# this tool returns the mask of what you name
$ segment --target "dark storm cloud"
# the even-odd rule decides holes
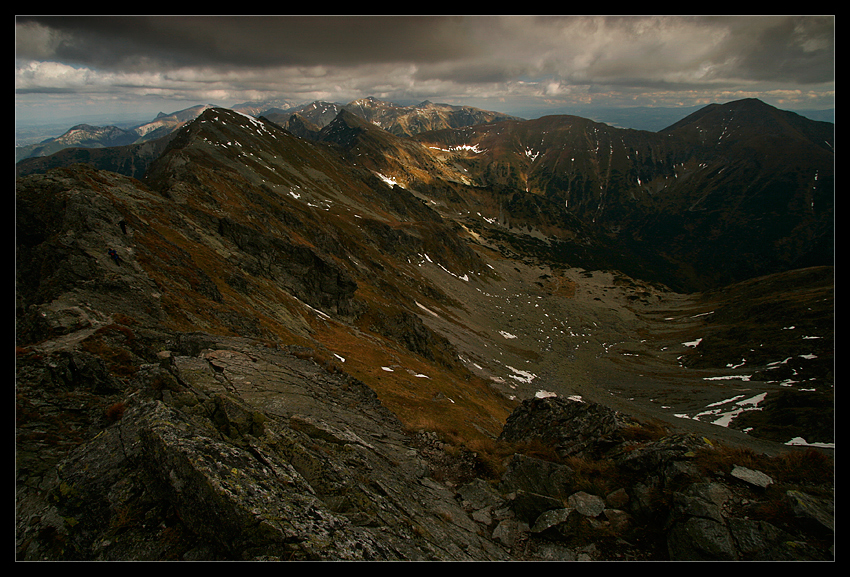
[[[61,38],[54,47],[54,55],[59,61],[102,68],[138,69],[145,66],[171,67],[190,66],[256,67],[333,65],[338,66],[409,61],[436,62],[474,51],[476,46],[468,45],[464,19],[436,17],[312,17],[308,16],[226,17],[169,17],[42,17],[18,18],[18,24],[38,25],[56,31]],[[30,56],[19,51],[18,57]]]
[[[758,32],[749,44],[748,49],[741,52],[740,71],[743,76],[759,80],[788,81],[806,84],[834,80],[834,21],[831,17],[813,18],[790,17],[777,20]]]
[[[197,66],[228,69],[243,67],[324,66],[347,67],[369,64],[406,63],[421,65],[417,78],[478,82],[499,82],[522,75],[554,72],[579,82],[634,77],[637,73],[650,78],[701,67],[715,67],[715,73],[755,80],[785,80],[807,83],[828,81],[834,74],[834,19],[830,17],[540,17],[518,18],[510,17],[240,16],[70,17],[18,17],[18,25],[29,24],[53,31],[52,56],[56,61],[104,69],[130,71]],[[27,42],[18,42],[18,58],[43,57],[27,51]]]

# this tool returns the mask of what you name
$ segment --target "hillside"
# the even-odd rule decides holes
[[[19,177],[16,183],[17,554],[20,559],[342,560],[697,559],[825,560],[833,556],[831,449],[813,450],[810,445],[834,446],[834,271],[830,265],[793,267],[814,251],[833,210],[819,204],[832,175],[804,140],[808,160],[825,175],[811,191],[788,186],[788,199],[814,194],[817,209],[784,214],[783,260],[750,266],[736,283],[709,268],[698,271],[711,290],[679,293],[661,279],[692,283],[693,276],[666,264],[690,258],[686,251],[659,259],[623,240],[650,229],[648,217],[626,220],[631,188],[614,186],[614,141],[658,162],[624,164],[659,185],[665,168],[702,159],[683,137],[609,131],[576,117],[438,131],[404,139],[344,110],[310,139],[298,137],[275,122],[213,107],[166,139],[140,175],[73,164]],[[656,207],[647,191],[639,208],[674,215],[692,188],[672,184]],[[536,171],[535,162],[567,156],[587,162],[588,172]],[[702,242],[722,248],[741,229],[731,226]],[[740,188],[778,190],[756,174]],[[593,190],[602,182],[609,188],[601,211]],[[725,165],[744,176],[749,157]],[[739,188],[729,187],[728,203],[740,207]]]

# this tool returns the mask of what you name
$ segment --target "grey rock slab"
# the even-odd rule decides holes
[[[731,471],[731,475],[736,478],[747,483],[761,488],[765,488],[773,483],[773,479],[762,472],[754,470],[741,466],[735,465]]]
[[[595,518],[602,514],[605,508],[605,501],[600,497],[581,491],[569,495],[568,502],[569,505],[581,514],[587,517]]]

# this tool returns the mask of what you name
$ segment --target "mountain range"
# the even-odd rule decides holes
[[[239,103],[230,108],[256,117],[263,115],[289,129],[290,116],[297,114],[301,122],[305,121],[318,129],[326,125],[344,108],[397,135],[408,136],[426,130],[462,126],[515,118],[507,115],[464,106],[454,106],[446,104],[436,104],[426,101],[414,106],[402,106],[389,102],[367,97],[344,105],[320,101],[299,105],[290,101],[278,100]],[[168,135],[213,106],[208,104],[195,106],[169,114],[160,112],[155,119],[129,128],[120,128],[116,126],[94,126],[87,124],[76,125],[60,136],[46,139],[38,143],[16,147],[16,162],[26,158],[47,156],[66,148],[95,148],[119,146],[150,141]]]
[[[474,521],[489,527],[486,543],[460,541],[454,532],[439,553],[440,532],[477,527],[453,507],[425,530],[391,521],[439,493],[448,485],[424,479],[411,455],[430,455],[435,445],[410,445],[412,432],[440,435],[440,460],[457,451],[481,465],[474,448],[499,440],[530,399],[569,399],[588,408],[603,405],[674,431],[774,456],[806,446],[834,447],[834,124],[812,121],[756,100],[710,105],[657,132],[628,130],[565,114],[524,121],[435,104],[393,108],[368,98],[345,106],[256,115],[212,106],[160,138],[121,146],[69,149],[16,163],[16,317],[19,447],[24,446],[21,501],[34,512],[32,551],[74,543],[81,556],[121,555],[119,542],[138,556],[152,526],[179,528],[180,554],[229,555],[263,556],[248,545],[232,546],[209,534],[211,513],[245,488],[236,481],[241,466],[298,493],[285,505],[264,493],[267,479],[250,485],[250,503],[229,509],[221,527],[263,526],[292,503],[310,511],[272,540],[297,558],[326,555],[325,548],[379,558],[497,558],[523,543],[494,538],[495,519]],[[80,525],[84,530],[46,520],[83,512],[70,487],[85,476],[89,491],[110,503]],[[100,476],[89,459],[107,443],[123,444],[111,473]],[[355,539],[332,518],[315,516],[327,507],[370,535],[368,542]],[[419,478],[408,502],[390,478],[397,474]],[[639,458],[649,438],[631,436],[621,454]],[[673,502],[637,498],[647,485],[628,486],[646,512]],[[106,402],[128,408],[126,420],[103,416]],[[382,515],[375,502],[403,503],[393,515]],[[178,504],[191,493],[201,510]],[[139,510],[157,523],[135,525]],[[671,448],[660,443],[647,463]],[[748,559],[741,543],[729,556]],[[168,495],[163,511],[151,495]],[[679,456],[694,454],[689,440]]]
[[[507,205],[516,226],[555,228],[575,217],[601,231],[633,262],[651,261],[659,279],[678,289],[692,290],[711,286],[715,281],[704,276],[725,274],[723,281],[740,280],[750,273],[831,262],[833,124],[806,119],[752,100],[707,107],[656,133],[619,129],[578,117],[557,115],[526,122],[471,108],[426,103],[406,108],[367,97],[343,107],[316,102],[292,114],[270,111],[267,119],[297,135],[321,142],[336,139],[327,119],[343,110],[368,123],[358,127],[360,147],[381,141],[374,157],[384,164],[400,150],[411,146],[400,138],[384,144],[388,137],[420,135],[414,140],[425,146],[404,155],[402,172],[417,164],[425,177],[408,183],[413,188],[447,180],[428,175],[434,153],[466,149],[461,161],[478,179],[461,178],[460,182],[502,191],[498,203]],[[153,159],[165,141],[152,144],[106,151],[70,149],[44,160],[32,160],[18,165],[18,174],[80,159],[139,178],[146,164],[118,157],[130,149],[134,158]],[[170,132],[208,107],[198,107],[156,119],[136,129],[145,142],[157,140],[150,136]],[[792,228],[804,225],[809,235],[804,250],[785,251],[781,248]],[[575,234],[572,223],[554,234],[556,251],[564,248],[561,241]],[[799,206],[816,203],[822,210],[798,211]],[[549,225],[538,216],[543,213],[553,216]],[[724,244],[705,243],[706,234]],[[79,139],[79,129],[65,134]],[[775,154],[774,145],[781,140],[783,147]],[[794,204],[793,217],[784,208]],[[406,181],[401,174],[386,175]],[[489,125],[499,119],[498,130]],[[388,165],[375,169],[393,171]]]
[[[200,105],[169,114],[159,113],[155,119],[127,129],[114,126],[94,126],[87,124],[76,125],[58,137],[45,139],[39,143],[16,147],[16,162],[26,158],[48,156],[67,148],[97,148],[127,145],[152,141],[169,134],[197,116],[212,105]]]

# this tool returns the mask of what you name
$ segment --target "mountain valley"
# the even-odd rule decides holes
[[[322,123],[288,114],[251,115],[211,106],[170,134],[148,142],[87,150],[78,148],[18,163],[16,190],[16,286],[18,549],[21,558],[154,558],[176,550],[183,559],[292,558],[519,559],[514,542],[483,534],[445,491],[470,484],[480,460],[441,484],[417,471],[435,445],[422,439],[441,437],[440,460],[495,441],[517,410],[554,399],[607,407],[677,435],[688,435],[777,459],[788,453],[831,456],[834,448],[834,124],[810,121],[754,100],[709,106],[658,133],[619,129],[578,117],[558,116],[529,121],[491,116],[453,126],[401,116],[359,117],[349,106]],[[310,512],[306,526],[273,535],[265,524],[290,516],[273,496],[242,505],[239,485],[203,499],[208,512],[154,502],[179,503],[189,476],[171,449],[188,446],[209,434],[209,451],[251,455],[285,485],[295,503],[316,498],[347,523]],[[602,558],[670,559],[680,544],[641,546],[630,535],[626,554],[612,546]],[[225,536],[209,534],[219,498],[240,503],[239,515],[221,517]],[[100,486],[86,459],[120,443]],[[231,486],[199,465],[190,476],[205,487]],[[80,504],[105,492],[109,500],[83,521]],[[234,537],[256,525],[267,548]],[[121,404],[124,417],[105,417],[104,408]],[[273,481],[251,477],[257,492]],[[437,513],[412,511],[427,500]],[[759,558],[738,546],[735,558]],[[581,556],[578,544],[560,558]],[[185,436],[170,438],[165,425]]]

